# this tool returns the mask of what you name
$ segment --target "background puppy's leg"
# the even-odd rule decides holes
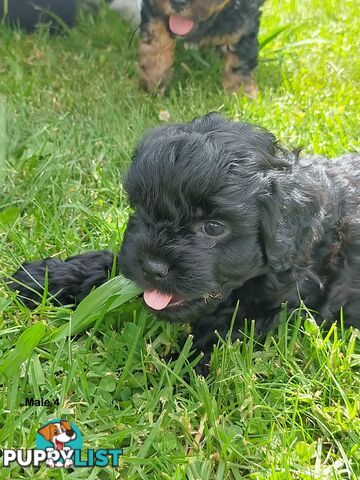
[[[255,81],[251,75],[252,70],[256,67],[257,63],[258,45],[257,32],[254,32],[249,35],[242,37],[240,41],[237,43],[228,47],[225,51],[225,58],[224,77],[223,81],[224,89],[231,93],[237,92],[241,86],[245,94],[249,97],[255,99],[258,94],[258,88]]]
[[[141,37],[140,41],[139,52],[140,85],[146,90],[152,93],[164,93],[164,92],[172,77],[172,70],[174,58],[175,40],[171,38],[165,24],[161,19],[155,18],[150,18],[147,22],[142,25]]]
[[[114,257],[113,253],[108,251],[100,251],[87,253],[75,256],[63,261],[57,259],[51,258],[35,262],[28,262],[22,265],[16,273],[12,276],[14,281],[10,283],[9,287],[13,290],[19,291],[19,296],[24,304],[31,308],[35,308],[37,304],[41,302],[47,277],[48,293],[55,298],[54,304],[70,305],[78,303],[89,294],[92,289],[101,285],[109,279],[113,267]],[[114,270],[118,273],[118,267]]]

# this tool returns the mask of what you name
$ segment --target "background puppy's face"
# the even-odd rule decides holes
[[[190,19],[197,23],[203,22],[213,15],[220,11],[232,1],[230,0],[153,0],[153,4],[157,10],[157,11],[166,16],[179,16]]]
[[[145,290],[144,299],[148,305],[158,311],[158,316],[171,321],[192,321],[204,312],[213,310],[219,302],[225,300],[232,290],[239,287],[250,278],[260,275],[267,270],[261,227],[261,210],[258,199],[269,194],[269,184],[264,173],[269,166],[266,158],[274,152],[273,135],[255,129],[250,125],[224,121],[218,114],[211,114],[189,123],[165,127],[156,130],[143,140],[137,151],[125,183],[130,202],[135,211],[128,224],[120,257],[120,270]]]

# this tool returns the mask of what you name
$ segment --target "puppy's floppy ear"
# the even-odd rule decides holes
[[[282,208],[282,195],[275,179],[270,179],[268,194],[260,199],[259,203],[261,220],[260,227],[260,237],[267,263],[271,269],[276,272],[287,270],[290,266],[291,262],[291,256],[285,249],[284,240],[279,230],[284,230],[281,225],[283,213]]]
[[[287,270],[296,265],[300,266],[301,261],[306,262],[311,251],[310,247],[312,243],[318,239],[321,232],[318,221],[318,217],[322,202],[317,181],[309,175],[297,174],[290,170],[271,172],[267,177],[267,192],[259,199],[260,217],[260,235],[267,261],[272,271],[278,272]]]
[[[61,420],[61,422],[60,422],[62,426],[64,426],[66,430],[72,430],[72,428],[69,421]]]
[[[50,441],[53,436],[54,431],[54,427],[53,424],[50,423],[38,430],[38,433],[44,437],[47,441]]]

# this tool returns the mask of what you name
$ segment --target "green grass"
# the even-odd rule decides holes
[[[93,294],[79,312],[49,306],[45,301],[34,313],[17,303],[4,285],[0,292],[0,428],[0,448],[33,448],[36,430],[50,418],[66,417],[82,430],[87,448],[124,447],[125,454],[118,469],[81,469],[72,474],[46,469],[0,469],[0,478],[113,479],[242,479],[261,480],[360,479],[360,421],[359,417],[360,355],[358,333],[341,329],[341,322],[328,333],[321,332],[310,318],[301,326],[297,312],[268,337],[263,348],[255,344],[250,327],[242,344],[220,341],[213,354],[211,375],[205,380],[195,375],[186,358],[191,350],[190,336],[177,362],[167,365],[160,358],[179,343],[187,328],[162,323],[148,316],[138,300],[123,302],[136,294],[136,289],[116,294],[117,286],[114,282],[105,295]],[[0,32],[0,181],[3,190],[0,200],[0,239],[1,275],[10,275],[24,259],[34,259],[51,255],[65,256],[92,249],[118,249],[129,213],[121,187],[121,175],[129,163],[134,145],[148,127],[161,123],[160,112],[168,111],[171,121],[182,121],[215,109],[229,117],[259,123],[273,131],[286,145],[303,146],[306,151],[333,156],[359,148],[359,109],[358,10],[355,0],[296,1],[269,0],[264,8],[261,31],[262,48],[257,76],[262,95],[255,103],[240,96],[225,96],[220,87],[221,63],[213,51],[180,50],[173,85],[166,98],[154,98],[138,90],[136,79],[136,42],[129,48],[131,30],[115,15],[105,11],[95,18],[84,16],[68,37],[49,38],[44,30],[31,37],[2,28]],[[25,407],[25,398],[33,396],[61,400],[57,408]],[[70,338],[68,325],[79,334]],[[288,27],[276,37],[279,27]]]

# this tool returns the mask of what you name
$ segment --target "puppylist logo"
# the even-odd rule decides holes
[[[119,465],[119,459],[123,453],[123,449],[88,449],[85,453],[82,449],[83,444],[81,432],[73,423],[62,419],[55,419],[45,424],[37,431],[36,440],[36,449],[4,449],[2,453],[4,467],[8,467],[15,462],[22,467],[34,466],[37,467],[44,463],[46,465],[51,468],[96,467],[105,467],[109,465],[116,467]]]

